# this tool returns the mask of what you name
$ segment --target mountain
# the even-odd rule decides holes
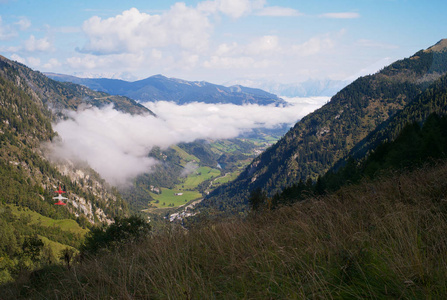
[[[423,124],[431,114],[443,115],[447,115],[447,75],[443,75],[426,89],[422,94],[396,114],[382,123],[364,139],[352,148],[347,157],[351,157],[357,159],[362,159],[370,152],[381,144],[387,142],[394,140],[400,132],[407,124],[412,123]],[[346,163],[347,158],[343,158],[334,166],[334,170]]]
[[[307,199],[311,195],[322,195],[338,191],[342,187],[347,185],[356,184],[365,179],[383,179],[384,175],[407,173],[415,169],[432,165],[438,165],[447,159],[447,75],[443,75],[414,100],[389,119],[385,121],[352,149],[347,157],[340,160],[327,172],[313,183],[308,180],[302,180],[286,188],[280,193],[267,200],[260,192],[256,198],[250,196],[251,207],[261,207],[276,208],[282,204],[289,204]]]
[[[34,71],[23,65],[0,56],[0,114],[2,122],[0,124],[0,162],[5,182],[0,188],[0,193],[4,198],[6,203],[12,203],[50,214],[54,211],[52,198],[54,189],[60,185],[69,190],[72,201],[68,210],[73,217],[84,216],[92,222],[110,220],[115,214],[121,214],[120,210],[127,209],[117,192],[113,192],[95,172],[87,166],[79,166],[72,162],[49,162],[45,157],[45,144],[55,139],[57,135],[52,128],[52,122],[65,117],[65,111],[70,110],[82,109],[86,106],[100,106],[112,104],[119,110],[133,114],[153,114],[150,110],[128,98],[120,96],[112,96],[105,93],[91,90],[83,86],[53,81],[39,72]],[[7,195],[18,195],[23,190],[23,195],[14,200]],[[35,193],[40,194],[37,198]]]
[[[271,105],[284,105],[287,103],[275,95],[259,89],[249,88],[237,85],[229,87],[214,84],[203,81],[194,81],[194,82],[157,75],[141,80],[133,82],[129,82],[121,80],[100,78],[98,79],[82,78],[66,75],[50,73],[45,73],[48,77],[59,81],[76,83],[90,88],[99,91],[105,92],[114,95],[122,95],[136,100],[141,102],[162,101],[171,101],[180,104],[184,104],[192,102],[217,103],[230,103],[239,105],[248,104]]]
[[[332,96],[350,83],[350,81],[325,79],[321,80],[315,79],[310,79],[303,82],[291,83],[281,83],[269,81],[241,80],[237,80],[229,84],[235,84],[235,83],[258,88],[283,97],[305,97],[328,96]]]
[[[87,166],[69,161],[49,161],[45,154],[46,150],[45,145],[57,138],[57,133],[53,131],[52,123],[66,116],[67,110],[82,109],[86,106],[100,106],[112,104],[118,109],[133,114],[153,114],[149,110],[129,98],[113,96],[70,83],[62,83],[54,81],[40,73],[34,71],[23,65],[0,56],[0,230],[0,284],[11,279],[13,274],[17,274],[24,269],[32,269],[50,261],[58,262],[60,250],[78,248],[92,223],[110,223],[116,217],[125,216],[128,212],[128,206],[117,191],[105,183],[96,172]],[[54,205],[55,191],[59,188],[66,192],[64,196],[68,199],[65,206]]]
[[[264,190],[268,195],[272,195],[297,182],[301,179],[311,178],[315,179],[329,169],[340,159],[344,157],[361,141],[379,125],[394,115],[408,104],[412,102],[437,79],[447,72],[447,40],[442,40],[434,46],[418,52],[409,58],[397,61],[374,75],[361,77],[339,92],[324,106],[300,120],[282,139],[255,159],[241,174],[235,181],[214,191],[200,204],[206,207],[212,207],[224,210],[240,209],[246,202],[250,191],[259,188]]]

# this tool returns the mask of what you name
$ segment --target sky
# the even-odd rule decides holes
[[[221,84],[247,80],[284,83],[302,82],[311,79],[353,80],[360,75],[371,74],[395,60],[410,56],[419,50],[427,48],[447,36],[447,23],[445,19],[447,0],[418,1],[412,0],[325,0],[311,1],[289,0],[189,0],[181,2],[168,0],[131,0],[127,1],[107,0],[75,0],[0,0],[0,55],[23,63],[36,70],[88,77],[118,78],[132,81],[158,74],[188,80],[206,81]]]

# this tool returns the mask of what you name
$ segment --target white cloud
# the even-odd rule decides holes
[[[91,108],[76,112],[68,112],[69,119],[61,121],[53,126],[54,130],[58,132],[61,140],[53,142],[50,146],[52,157],[85,161],[110,183],[116,185],[124,184],[130,179],[142,173],[148,172],[158,162],[146,156],[152,147],[157,146],[164,148],[180,142],[191,142],[197,139],[223,139],[236,137],[243,132],[249,131],[255,128],[264,127],[272,128],[280,124],[292,124],[316,107],[315,103],[300,102],[294,101],[299,104],[286,107],[281,107],[250,105],[240,106],[229,104],[215,104],[193,103],[181,106],[168,102],[147,103],[148,108],[155,112],[158,117],[129,115],[116,111],[110,106],[101,109]]]
[[[0,40],[7,40],[17,36],[17,32],[9,25],[4,25],[1,16],[0,17]]]
[[[26,64],[26,59],[16,54],[12,54],[11,57],[11,59],[20,63],[25,64]]]
[[[255,15],[262,16],[283,17],[291,17],[300,16],[304,15],[297,10],[292,8],[291,8],[275,6],[270,6],[272,7],[265,7],[255,13],[257,14]]]
[[[292,51],[298,55],[303,56],[307,56],[314,55],[326,50],[330,49],[334,47],[335,43],[332,39],[326,36],[327,37],[314,37],[310,39],[304,43],[299,45],[295,45],[292,47]]]
[[[19,29],[23,31],[24,30],[28,29],[31,25],[31,21],[28,18],[24,17],[20,17],[18,22],[14,23],[19,26]]]
[[[344,19],[351,19],[360,18],[360,14],[355,12],[342,12],[338,13],[326,13],[319,16],[323,18]]]
[[[40,66],[41,62],[40,58],[32,57],[27,57],[26,61],[28,62],[26,63],[32,67],[36,67],[35,68]]]
[[[253,41],[246,47],[244,52],[249,55],[271,54],[274,52],[276,52],[280,51],[279,42],[279,38],[276,36],[270,35],[268,36],[264,36]]]
[[[42,66],[46,69],[50,69],[50,70],[61,66],[62,65],[57,59],[53,58],[49,60],[48,61],[48,62]]]
[[[74,69],[93,69],[97,67],[97,61],[99,61],[100,60],[96,57],[92,55],[86,55],[82,57],[73,57],[67,58],[67,62],[70,67]]]
[[[170,10],[161,15],[152,15],[141,12],[135,8],[125,11],[121,15],[103,20],[99,17],[95,16],[84,22],[83,29],[89,40],[82,51],[100,54],[105,54],[131,52],[137,52],[149,48],[157,48],[175,45],[185,49],[192,49],[200,51],[208,47],[209,31],[211,26],[206,16],[198,10],[188,7],[183,3],[175,3]]]
[[[252,11],[261,9],[264,7],[266,0],[216,0],[214,1],[204,1],[198,4],[198,10],[213,14],[219,12],[229,16],[236,19],[241,17],[252,12]]]
[[[218,56],[224,56],[229,55],[235,52],[238,48],[239,47],[237,43],[235,42],[234,42],[230,44],[224,43],[218,46],[218,47],[215,53]]]
[[[16,22],[12,24],[4,24],[1,15],[0,17],[0,40],[8,40],[17,36],[18,34],[18,30],[22,31],[28,29],[31,25],[31,23],[28,18],[24,17],[19,17],[19,21]]]
[[[205,68],[216,69],[236,69],[249,68],[253,66],[255,62],[255,59],[250,57],[245,56],[239,57],[227,57],[215,56],[212,56],[202,64]]]
[[[39,51],[47,51],[51,49],[51,44],[46,37],[41,39],[36,39],[34,35],[31,35],[29,39],[24,42],[24,46],[25,50],[30,52]]]

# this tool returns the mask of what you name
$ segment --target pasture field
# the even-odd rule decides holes
[[[226,174],[226,176],[223,176],[213,181],[213,187],[216,187],[220,185],[231,181],[237,178],[237,177],[240,173],[240,171],[235,171],[237,172],[234,172]]]
[[[188,153],[176,145],[170,147],[175,150],[178,153],[182,160],[183,160],[186,162],[194,161],[199,162],[200,162],[200,159],[199,159],[195,156]]]
[[[7,205],[12,209],[12,213],[16,216],[22,219],[29,218],[30,224],[34,224],[39,225],[45,227],[58,227],[64,231],[69,231],[77,234],[81,234],[83,236],[90,230],[84,229],[74,220],[70,219],[66,219],[56,220],[42,215],[36,212],[32,211],[27,208],[23,208],[22,207],[20,211],[17,206],[13,205]],[[64,209],[63,207],[60,208]]]
[[[185,180],[175,188],[182,190],[187,190],[196,188],[199,184],[206,180],[211,180],[209,179],[215,178],[221,175],[221,171],[217,169],[213,169],[209,167],[200,167],[187,177],[183,179]]]
[[[200,199],[202,196],[202,194],[196,191],[184,191],[173,189],[161,188],[162,192],[161,194],[157,194],[151,193],[151,196],[156,200],[151,202],[151,205],[155,206],[158,208],[177,207],[183,205],[192,200]],[[182,193],[182,195],[174,195],[177,193]]]

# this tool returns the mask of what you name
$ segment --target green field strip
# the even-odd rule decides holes
[[[83,236],[90,230],[84,229],[74,220],[70,219],[66,219],[56,220],[42,215],[38,213],[25,208],[19,211],[17,206],[13,205],[8,206],[12,208],[12,213],[18,217],[25,217],[30,216],[30,224],[34,224],[39,225],[45,227],[57,227],[62,228],[60,229],[64,231],[68,231],[79,234]]]
[[[173,189],[161,188],[162,194],[157,194],[151,193],[151,196],[155,199],[150,203],[158,208],[177,207],[186,203],[192,200],[200,199],[202,196],[202,194],[196,191],[184,191]],[[157,201],[158,199],[158,203],[156,203]],[[182,195],[175,195],[180,194]]]
[[[175,150],[184,161],[187,162],[193,161],[200,162],[200,159],[199,159],[195,156],[188,153],[176,145],[170,147]]]

